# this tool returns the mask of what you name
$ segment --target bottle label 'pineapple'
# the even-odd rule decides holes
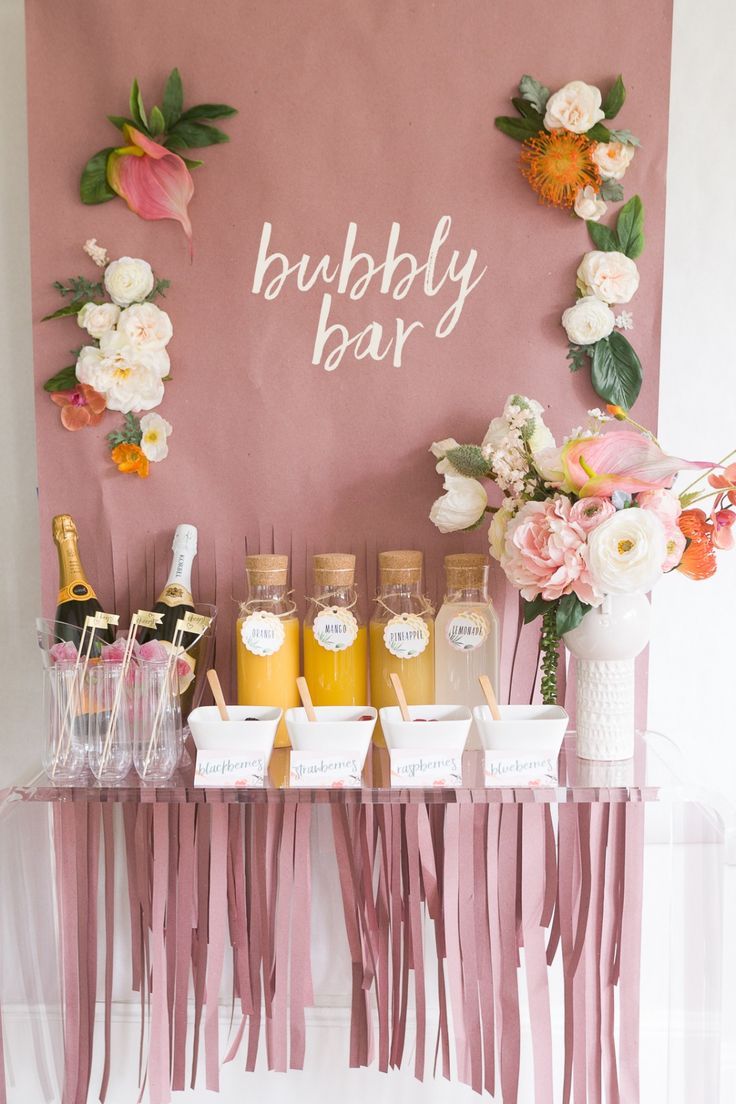
[[[336,606],[320,610],[315,617],[312,629],[315,639],[319,645],[327,651],[338,652],[346,650],[355,643],[358,633],[358,623],[353,613],[348,609]]]
[[[430,642],[430,630],[423,618],[417,614],[411,613],[402,613],[391,618],[385,626],[383,634],[384,643],[388,651],[397,658],[404,659],[411,659],[415,658],[424,652]]]
[[[241,639],[246,649],[253,654],[259,656],[270,656],[279,651],[284,643],[286,634],[282,620],[276,615],[268,611],[258,610],[248,614],[243,621],[241,629]]]
[[[459,651],[471,651],[477,649],[486,639],[488,635],[488,625],[486,619],[472,611],[466,611],[452,618],[448,623],[446,629],[447,640],[453,648]]]
[[[173,608],[179,606],[185,605],[194,606],[193,596],[187,588],[178,583],[168,583],[159,597],[158,602]]]

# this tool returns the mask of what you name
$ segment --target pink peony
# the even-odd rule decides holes
[[[686,547],[687,542],[678,525],[678,520],[683,510],[678,496],[668,489],[654,489],[636,495],[637,506],[654,514],[664,527],[667,541],[667,554],[662,567],[663,572],[668,572],[678,566]]]
[[[548,602],[574,592],[584,603],[598,606],[604,597],[594,587],[588,570],[586,534],[582,526],[571,517],[572,504],[568,498],[558,496],[541,502],[527,502],[510,522],[506,532],[501,564],[509,581],[520,590],[523,598],[530,601],[540,596]]]
[[[610,500],[595,495],[575,502],[570,512],[570,520],[578,525],[586,534],[592,530],[615,513],[615,508]]]
[[[50,656],[54,663],[71,663],[76,662],[78,653],[75,644],[69,641],[64,641],[53,645],[49,650]]]

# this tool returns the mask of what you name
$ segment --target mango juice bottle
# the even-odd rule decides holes
[[[371,704],[377,709],[398,704],[389,678],[392,673],[399,674],[408,704],[434,704],[434,624],[432,606],[421,591],[423,559],[421,551],[408,551],[379,552],[379,590],[369,628]],[[376,728],[376,741],[383,746],[383,735]]]
[[[355,569],[355,555],[337,554],[317,554],[313,558],[313,593],[303,627],[304,655],[304,673],[315,706],[358,706],[367,704],[367,631],[357,607],[357,594],[354,583]]]
[[[287,591],[288,556],[268,554],[246,556],[246,571],[248,579],[248,597],[241,607],[241,614],[236,623],[236,641],[238,704],[275,706],[285,710],[300,704],[296,681],[300,671],[300,632],[296,608]],[[289,747],[289,739],[283,717],[276,736],[275,747]]]

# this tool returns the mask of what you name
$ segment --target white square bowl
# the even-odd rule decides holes
[[[409,705],[410,723],[402,719],[400,710],[397,706],[385,707],[380,710],[380,720],[387,747],[391,750],[441,751],[461,754],[466,745],[472,721],[471,711],[461,705]],[[418,718],[424,718],[427,723],[422,723]]]
[[[353,755],[363,764],[367,755],[377,718],[377,709],[367,706],[315,706],[317,721],[310,722],[303,707],[291,708],[286,711],[285,718],[292,748],[298,751],[335,754],[342,753]],[[360,721],[359,717],[371,717]]]
[[[230,721],[223,722],[216,706],[198,707],[189,714],[188,722],[196,747],[203,751],[251,752],[264,755],[267,765],[270,759],[282,711],[276,707],[256,706],[227,706]]]
[[[484,749],[510,751],[543,751],[558,754],[569,723],[569,716],[562,707],[551,705],[499,705],[501,721],[494,720],[487,705],[473,707],[473,715]]]

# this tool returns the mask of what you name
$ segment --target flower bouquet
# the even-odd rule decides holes
[[[542,617],[542,695],[545,703],[556,703],[559,640],[580,628],[589,612],[605,607],[607,614],[617,596],[644,595],[667,573],[676,569],[695,579],[708,577],[716,570],[715,550],[732,547],[736,512],[736,464],[690,461],[665,454],[653,434],[637,423],[620,407],[589,411],[590,426],[575,428],[559,447],[544,422],[542,405],[532,399],[513,394],[506,402],[502,415],[493,419],[481,444],[460,444],[450,438],[431,445],[446,493],[434,503],[429,516],[442,533],[478,528],[488,513],[492,514],[489,531],[490,553],[498,560],[509,582],[520,591],[525,624]],[[677,475],[688,468],[699,471],[694,481],[679,494],[672,488]],[[494,482],[503,496],[499,506],[488,506],[486,480]]]

